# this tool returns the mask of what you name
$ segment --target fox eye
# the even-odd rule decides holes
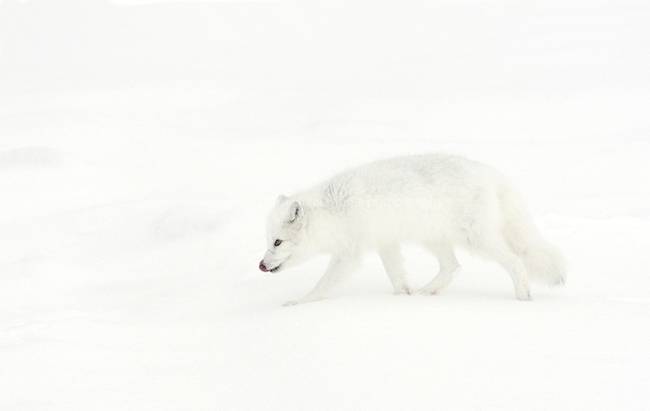
[[[277,239],[276,239],[274,243],[274,246],[277,247],[281,245],[282,241],[283,240]]]

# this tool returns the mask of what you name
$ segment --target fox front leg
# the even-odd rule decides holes
[[[321,300],[330,292],[333,287],[341,281],[341,279],[354,270],[358,265],[358,256],[354,255],[345,255],[341,256],[334,256],[332,257],[324,274],[313,289],[305,296],[299,299],[286,302],[283,306],[289,306],[309,302]]]

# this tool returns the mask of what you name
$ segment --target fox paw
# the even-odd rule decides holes
[[[295,300],[291,300],[284,303],[283,306],[285,307],[292,306],[300,304],[308,303],[322,300],[322,297],[314,297],[308,296],[310,297],[306,297]]]
[[[298,300],[291,300],[282,304],[283,307],[287,307],[296,305],[300,304],[300,301]]]
[[[398,289],[394,290],[393,294],[396,295],[408,295],[412,294],[412,290],[409,287],[405,286]]]
[[[417,295],[426,296],[436,295],[439,291],[438,289],[434,289],[426,287],[417,291]]]

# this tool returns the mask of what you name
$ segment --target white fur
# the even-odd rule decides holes
[[[511,188],[503,176],[490,167],[460,157],[439,154],[401,157],[377,161],[342,173],[312,188],[288,197],[279,197],[268,218],[267,235],[268,249],[262,262],[268,268],[284,269],[313,255],[325,253],[332,256],[326,272],[313,290],[301,299],[286,304],[291,304],[322,299],[337,281],[356,267],[361,253],[370,249],[378,252],[396,293],[410,293],[400,251],[400,243],[418,243],[427,248],[439,261],[439,274],[419,292],[423,294],[435,294],[448,285],[460,267],[454,253],[455,247],[463,247],[497,262],[507,270],[513,280],[516,297],[522,300],[530,300],[529,279],[551,284],[562,284],[566,280],[562,255],[541,237],[518,194]],[[284,240],[279,247],[272,245],[276,239]]]

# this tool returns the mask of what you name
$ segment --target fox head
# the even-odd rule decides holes
[[[289,266],[294,265],[305,258],[307,254],[306,227],[306,219],[305,212],[300,202],[291,199],[284,196],[280,196],[269,214],[267,222],[267,250],[263,258],[259,264],[259,270],[266,272],[276,272]]]

